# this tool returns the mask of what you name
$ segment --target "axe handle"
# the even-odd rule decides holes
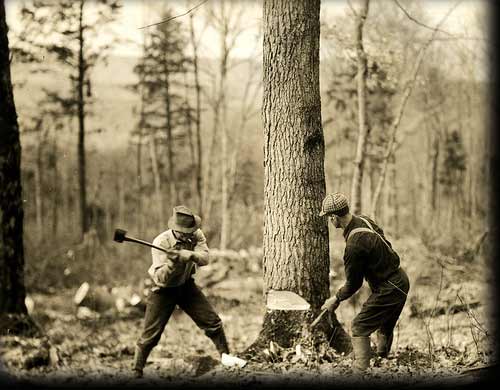
[[[311,324],[310,327],[312,328],[317,325],[317,324],[328,310],[329,309],[324,309]]]
[[[138,239],[131,237],[124,237],[123,241],[128,241],[137,243],[148,246],[161,251],[168,254],[175,254],[179,251],[175,250],[168,250],[164,248],[156,246],[148,242]]]

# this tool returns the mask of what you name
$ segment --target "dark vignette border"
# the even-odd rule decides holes
[[[491,245],[491,258],[490,265],[492,269],[493,289],[492,294],[494,301],[490,303],[490,318],[494,327],[494,335],[491,341],[494,347],[493,366],[472,383],[461,384],[456,382],[449,383],[445,382],[427,386],[423,385],[413,387],[422,389],[435,387],[442,389],[472,388],[484,384],[495,383],[499,352],[500,348],[498,335],[499,315],[498,309],[500,294],[498,273],[500,269],[500,243],[499,239],[500,217],[500,208],[498,201],[500,194],[499,174],[500,170],[500,115],[499,104],[500,94],[498,83],[500,39],[498,35],[500,28],[498,21],[500,17],[500,4],[493,0],[473,0],[486,2],[489,10],[488,43],[489,47],[489,96],[490,100],[489,117],[485,119],[489,126],[489,148],[487,155],[489,166],[490,194],[488,208],[490,212],[488,220]],[[80,384],[73,381],[71,385],[63,384],[37,383],[12,377],[3,370],[0,363],[0,384],[3,389],[12,388],[35,388],[39,389],[56,388],[69,388],[73,389],[82,388],[103,388],[138,389],[179,388],[186,389],[190,387],[184,384],[173,382],[161,384],[130,385],[118,384],[114,385],[104,381],[97,381],[91,385],[86,381]],[[233,381],[219,381],[192,386],[197,389],[208,388],[279,388],[285,385],[287,389],[298,388],[321,388],[312,382],[300,381],[284,384],[274,380],[267,383],[255,383],[254,387],[251,382],[243,384]],[[331,389],[359,389],[366,388],[375,389],[379,387],[385,390],[397,388],[397,385],[385,384],[354,383],[347,381],[337,380],[320,387]]]

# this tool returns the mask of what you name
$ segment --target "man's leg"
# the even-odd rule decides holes
[[[394,305],[392,312],[387,312],[387,319],[383,323],[377,332],[377,355],[380,357],[386,358],[388,355],[392,345],[393,337],[393,331],[404,307],[406,300],[406,295],[409,290],[409,281],[405,272],[400,268],[400,272],[389,279],[391,283],[398,287],[397,288],[391,285],[394,289],[394,294],[397,296],[393,298],[396,302],[399,297],[399,303]]]
[[[224,353],[229,354],[229,349],[222,322],[210,303],[202,292],[196,285],[191,278],[183,287],[183,291],[178,303],[180,308],[184,310],[193,320],[199,328],[203,330],[207,336],[211,339],[220,354]]]
[[[142,333],[136,344],[133,367],[136,376],[141,377],[145,364],[150,352],[158,343],[169,319],[176,305],[176,288],[166,288],[155,291],[151,291],[147,303]]]
[[[371,354],[370,340],[370,336],[375,330],[379,328],[383,320],[384,311],[379,304],[379,298],[377,293],[372,293],[365,303],[363,305],[361,310],[352,321],[351,332],[352,330],[352,342],[354,357],[353,367],[354,371],[364,371],[369,367]]]

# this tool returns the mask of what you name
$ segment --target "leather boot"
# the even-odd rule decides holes
[[[379,330],[377,333],[377,355],[382,358],[387,358],[388,355],[392,345],[393,338],[393,334],[391,331],[390,335],[386,335],[384,334]]]
[[[209,336],[216,348],[220,355],[224,354],[229,354],[229,349],[227,341],[224,330],[222,327],[221,329],[217,331]]]
[[[148,354],[143,349],[136,345],[135,349],[133,367],[133,371],[134,377],[139,378],[143,377],[143,369],[146,363],[147,358]]]
[[[357,337],[353,336],[352,339],[352,343],[354,356],[353,369],[355,372],[359,372],[364,371],[369,367],[370,363],[371,350],[370,345],[370,338],[366,336],[361,336]]]

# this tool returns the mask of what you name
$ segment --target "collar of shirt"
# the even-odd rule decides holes
[[[178,243],[186,246],[195,245],[195,238],[193,237],[189,240],[182,240],[176,236],[173,230],[170,230],[172,239],[173,246]]]
[[[344,239],[347,240],[349,233],[355,228],[360,227],[364,227],[364,224],[361,219],[359,219],[356,215],[352,215],[352,218],[348,225],[345,228],[343,232]]]

